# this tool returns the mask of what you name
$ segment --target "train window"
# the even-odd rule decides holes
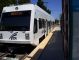
[[[43,28],[45,28],[45,20],[43,18]]]
[[[47,23],[47,24],[49,28],[49,20]]]
[[[47,21],[45,19],[44,23],[46,29],[46,27]]]
[[[39,19],[39,29],[43,28],[42,27],[42,21],[40,17]]]
[[[46,21],[44,21],[45,29],[46,27]]]
[[[49,27],[51,28],[51,20],[49,23]]]
[[[3,26],[1,30],[8,31],[12,31],[10,30],[14,31],[12,30],[17,31],[29,31],[30,29],[30,24],[31,14],[31,10],[27,10],[29,11],[21,11],[11,12],[3,13],[2,16],[1,22],[1,26]]]
[[[44,23],[43,25],[43,19],[41,19],[42,29],[43,27]]]
[[[48,21],[48,24],[47,22],[48,25],[49,30],[50,28],[50,21]]]
[[[49,21],[49,30],[51,27],[51,21]]]
[[[35,17],[34,22],[34,33],[37,33],[38,30],[37,25],[37,19]]]

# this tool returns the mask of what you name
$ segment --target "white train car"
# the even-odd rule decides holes
[[[6,44],[4,43],[13,44],[28,44],[35,45],[35,46],[39,44],[41,41],[41,39],[45,37],[50,32],[51,28],[51,21],[54,21],[54,19],[46,12],[42,9],[36,5],[32,4],[23,4],[25,5],[20,5],[10,6],[4,7],[2,12],[0,24],[0,43]]]

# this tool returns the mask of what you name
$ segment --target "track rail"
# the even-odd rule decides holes
[[[3,60],[5,56],[6,57],[9,53],[0,53],[0,60]]]
[[[27,58],[28,56],[28,54],[27,53],[23,55],[16,55],[16,57],[15,58],[11,57],[7,57],[7,55],[12,55],[9,53],[0,53],[0,60],[4,60],[13,59],[17,58],[17,60],[24,60],[26,56]]]
[[[26,54],[20,58],[20,60],[24,60],[26,57],[31,58],[33,57],[31,57],[27,54]]]

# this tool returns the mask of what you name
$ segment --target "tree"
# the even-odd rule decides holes
[[[51,14],[51,11],[48,9],[47,8],[44,4],[43,0],[38,0],[37,5],[43,9],[50,14]]]
[[[4,6],[2,7],[12,4],[16,4],[16,0],[0,0],[0,6]]]
[[[47,7],[45,6],[43,6],[43,8],[46,12],[47,11]]]
[[[16,4],[16,0],[0,0],[0,14],[1,14],[3,7],[8,6],[12,4]],[[32,2],[30,1],[32,0],[18,0],[19,2],[19,4],[28,3]]]
[[[16,0],[0,0],[0,13],[1,13],[4,6],[8,6],[12,4],[15,4],[16,2]]]
[[[30,3],[32,1],[30,0],[19,0],[19,4]]]
[[[37,5],[42,8],[44,7],[44,2],[42,0],[38,0]]]
[[[48,8],[47,11],[50,15],[51,13],[51,12]]]

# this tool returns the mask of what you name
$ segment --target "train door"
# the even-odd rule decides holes
[[[47,20],[47,31],[49,35],[49,25]]]
[[[48,28],[47,19],[46,22],[46,35],[48,35]]]
[[[43,25],[44,31],[43,29],[44,35],[46,35],[46,31],[45,24],[45,19],[41,20],[43,21]]]
[[[38,45],[39,43],[39,39],[38,28],[38,21],[35,17],[34,22],[34,31],[33,29],[34,35],[34,44]]]
[[[46,25],[46,20],[44,20],[44,26],[45,38],[47,34],[47,29],[46,27],[47,23]]]

